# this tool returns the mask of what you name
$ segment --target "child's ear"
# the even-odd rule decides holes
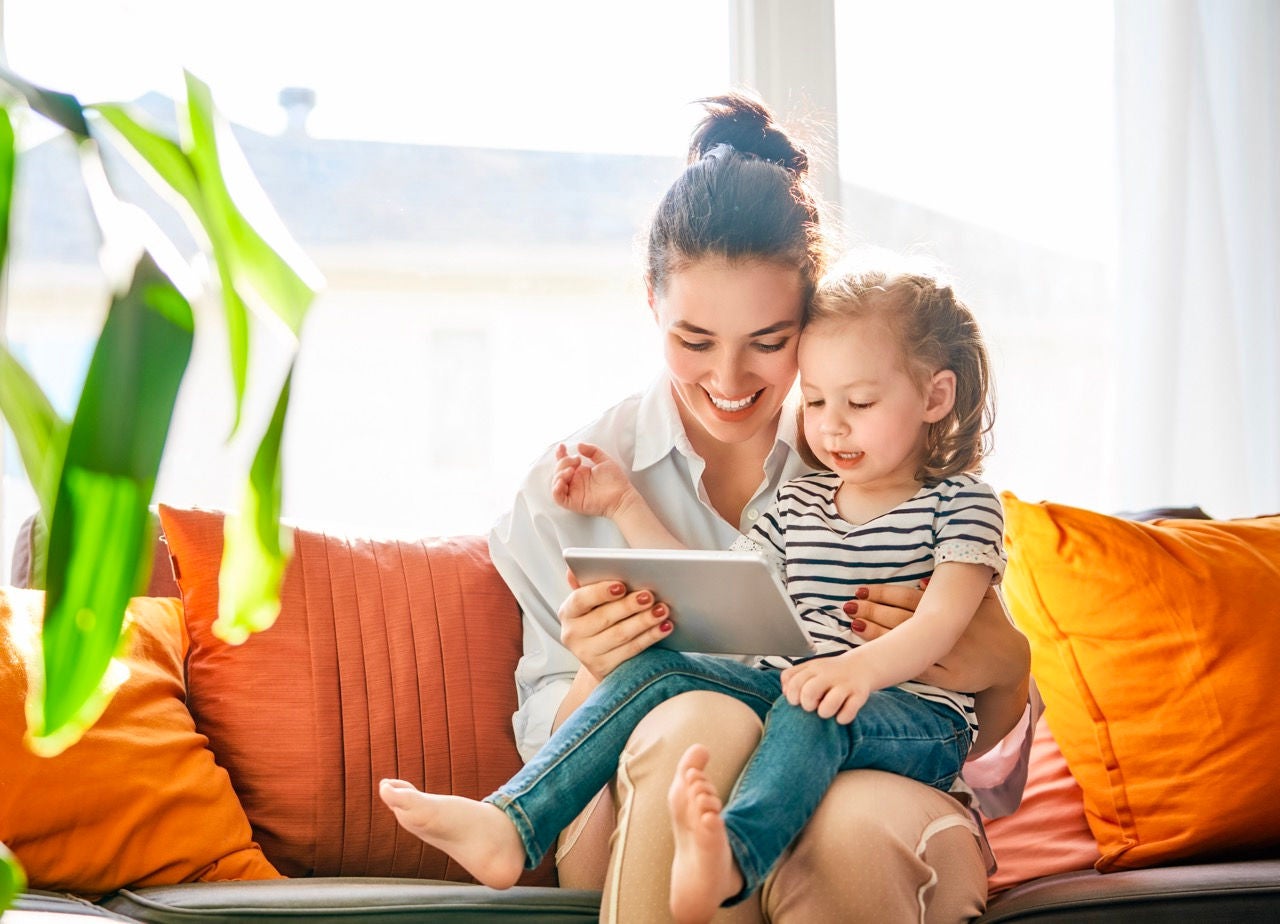
[[[926,404],[924,418],[924,422],[929,423],[938,422],[944,418],[952,411],[955,402],[956,382],[956,376],[952,370],[945,369],[934,373],[926,387]]]

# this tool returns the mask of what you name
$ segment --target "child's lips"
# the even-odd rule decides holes
[[[829,451],[829,455],[834,468],[850,468],[856,465],[864,457],[864,452],[849,452]]]

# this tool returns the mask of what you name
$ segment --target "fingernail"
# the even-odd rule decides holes
[[[930,578],[926,577],[921,579],[920,584],[922,588],[927,588]]]
[[[610,593],[615,596],[620,596],[625,592],[625,588],[623,584],[619,583],[614,583],[609,588]]]
[[[858,599],[864,600],[868,598],[869,594],[869,589],[866,587],[859,587],[855,593],[855,597]]]
[[[853,619],[850,623],[852,631],[860,633],[866,630],[866,622],[861,619]]]
[[[641,591],[637,596],[637,603],[641,605],[648,605],[652,600],[651,594],[647,591]]]
[[[669,620],[667,620],[660,624],[659,628],[663,633],[667,633],[671,631],[673,627],[673,623]]]
[[[659,603],[654,606],[652,612],[656,618],[664,618],[668,613],[668,609],[664,603]]]
[[[855,601],[848,601],[843,604],[843,611],[848,615],[855,615],[858,609],[858,603]]]

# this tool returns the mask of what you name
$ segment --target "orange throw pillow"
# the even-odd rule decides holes
[[[34,635],[43,617],[44,592],[0,587],[0,838],[23,862],[31,888],[98,896],[123,888],[209,880],[281,878],[252,839],[249,823],[224,770],[218,766],[185,707],[182,673],[183,631],[180,604],[176,599],[134,598],[126,616],[132,626],[123,661],[131,672],[95,725],[62,754],[49,758],[34,756],[22,743],[28,667]]]
[[[187,663],[189,708],[228,773],[267,857],[290,876],[384,876],[469,880],[469,875],[453,861],[400,828],[375,791],[382,777],[403,778],[426,790],[478,798],[491,793],[521,766],[510,721],[516,706],[514,671],[522,650],[521,618],[516,602],[490,562],[486,540],[481,536],[409,542],[356,539],[294,529],[293,558],[286,571],[277,623],[234,648],[214,637],[223,532],[222,513],[160,506],[160,514],[182,595],[191,642]],[[555,884],[551,858],[524,876],[523,884]]]
[[[1026,783],[1020,805],[1012,814],[984,821],[989,842],[999,866],[989,878],[989,892],[993,895],[1035,878],[1066,872],[1092,868],[1099,857],[1099,851],[1086,819],[1083,796],[1042,714],[1035,728]]]
[[[1223,521],[1169,520],[1139,523],[1052,503],[1026,504],[1007,492],[1003,499],[1009,562],[1003,589],[1013,617],[1032,643],[1033,673],[1045,701],[1048,723],[1083,794],[1088,821],[1100,848],[1099,870],[1133,869],[1184,859],[1237,856],[1280,845],[1280,800],[1275,799],[1275,755],[1280,748],[1280,723],[1275,722],[1274,676],[1280,661],[1280,634],[1273,619],[1280,594],[1280,516]]]

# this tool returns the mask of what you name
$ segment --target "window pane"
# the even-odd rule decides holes
[[[724,90],[728,72],[728,4],[668,0],[623,6],[590,2],[423,4],[370,0],[351,8],[311,3],[226,0],[196,23],[188,5],[162,0],[6,0],[4,22],[10,65],[30,80],[94,100],[135,98],[155,120],[171,125],[180,63],[207,82],[281,219],[328,281],[305,326],[286,439],[286,516],[311,524],[417,535],[486,532],[536,453],[649,380],[661,354],[645,302],[636,240],[659,196],[679,170],[699,97]],[[16,209],[8,336],[42,380],[82,374],[108,298],[95,261],[95,232],[67,144],[47,133],[28,136]],[[164,502],[225,507],[239,502],[238,476],[260,433],[289,353],[268,325],[257,325],[245,440],[223,446],[231,418],[219,308],[201,302],[196,348],[156,495]],[[5,561],[17,523],[35,508],[14,453],[5,455]],[[140,180],[119,164],[117,177],[125,196],[152,203]],[[289,115],[278,100],[285,86],[306,89],[285,95],[297,105]]]
[[[1108,510],[1105,446],[1115,234],[1113,195],[1112,5],[1107,1],[1022,3],[1008,0],[968,3],[917,0],[888,4],[864,0],[837,0],[840,158],[846,229],[852,240],[926,252],[950,270],[982,325],[993,355],[998,396],[995,451],[985,471],[991,483],[1031,499],[1046,498]]]

